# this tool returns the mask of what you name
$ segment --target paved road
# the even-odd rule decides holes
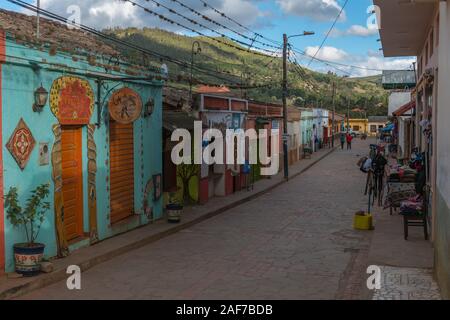
[[[123,255],[93,268],[82,274],[82,291],[68,291],[64,281],[34,292],[24,297],[31,299],[198,299],[327,299],[358,298],[361,285],[364,280],[364,260],[370,241],[370,233],[352,230],[352,216],[355,211],[365,208],[365,201],[362,192],[365,181],[355,164],[358,154],[366,153],[369,143],[356,140],[353,152],[338,150],[302,175],[261,197],[169,237]]]

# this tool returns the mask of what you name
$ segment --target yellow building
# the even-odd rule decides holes
[[[348,123],[350,128],[350,131],[355,133],[358,134],[368,133],[368,126],[369,122],[368,119],[349,119]],[[346,122],[346,126],[347,128],[347,124]]]

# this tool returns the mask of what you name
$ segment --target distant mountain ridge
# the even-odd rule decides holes
[[[220,80],[215,76],[194,71],[194,78],[202,82],[220,84],[230,82],[236,82],[244,86],[271,85],[266,87],[244,90],[234,90],[236,94],[260,101],[275,102],[281,102],[281,95],[282,59],[278,57],[255,55],[242,46],[240,51],[206,37],[190,37],[158,29],[147,28],[139,29],[135,28],[119,29],[115,28],[105,31],[123,40],[129,41],[152,51],[186,62],[190,66],[192,53],[192,43],[198,40],[202,51],[194,55],[194,66],[220,73]],[[387,115],[387,92],[381,87],[381,75],[361,78],[347,78],[339,77],[331,72],[324,74],[289,64],[289,98],[290,102],[301,107],[321,107],[331,109],[332,105],[332,82],[336,81],[337,87],[335,101],[337,112],[347,113],[348,99],[350,102],[350,110],[367,108],[367,115]],[[166,61],[157,61],[153,60],[155,67],[164,63],[169,67],[169,74],[177,75],[181,73],[183,79],[188,79],[190,75],[190,70]],[[139,61],[143,59],[142,55],[130,48],[116,48],[128,57]],[[225,38],[217,38],[224,43],[231,43],[234,47],[239,45]],[[361,112],[351,112],[351,117],[361,117]],[[171,85],[187,87],[185,82]]]

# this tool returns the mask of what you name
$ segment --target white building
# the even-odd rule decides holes
[[[416,104],[413,111],[414,131],[414,145],[429,156],[430,164],[427,184],[430,189],[432,239],[435,250],[435,269],[443,298],[450,298],[450,145],[449,141],[450,131],[450,2],[443,0],[417,0],[413,1],[397,0],[374,0],[374,4],[380,8],[381,16],[381,25],[380,34],[385,57],[412,56],[417,56],[417,87],[413,92]],[[424,130],[424,125],[431,124],[431,131]]]

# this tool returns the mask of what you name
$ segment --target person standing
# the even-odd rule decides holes
[[[343,150],[344,149],[344,145],[346,141],[346,137],[344,133],[341,133],[340,136],[341,149]]]
[[[348,132],[346,137],[347,145],[347,150],[351,150],[352,148],[352,144],[353,136],[349,133]]]

